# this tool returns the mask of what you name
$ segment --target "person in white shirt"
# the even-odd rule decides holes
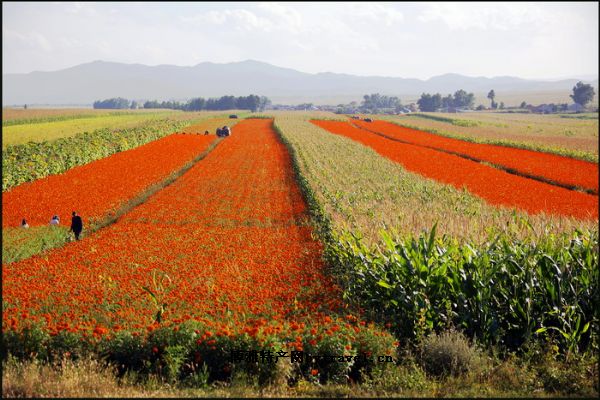
[[[56,215],[54,215],[51,220],[50,223],[50,225],[59,225],[60,221],[58,216]]]
[[[29,226],[26,220],[27,219],[22,219],[21,227],[24,228],[29,228]]]

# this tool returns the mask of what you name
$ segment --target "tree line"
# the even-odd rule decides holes
[[[93,109],[134,109],[138,108],[151,109],[174,109],[186,111],[219,110],[229,110],[233,109],[248,110],[253,112],[262,111],[271,104],[271,100],[264,96],[250,95],[237,97],[233,96],[223,96],[219,98],[213,98],[205,99],[200,97],[192,99],[186,102],[168,101],[164,101],[160,102],[156,100],[148,101],[141,104],[135,101],[130,101],[121,97],[95,101],[93,104]]]
[[[423,93],[417,103],[421,111],[435,111],[441,108],[464,108],[471,109],[474,105],[475,97],[473,93],[468,93],[464,90],[460,89],[454,93],[454,95],[449,94],[443,98],[439,93],[432,95],[427,93]]]
[[[423,93],[417,103],[420,111],[433,112],[443,109],[457,108],[468,109],[474,109],[475,96],[474,93],[469,93],[461,89],[444,97],[439,93],[433,94]],[[372,112],[377,113],[379,109],[394,109],[397,111],[403,107],[400,101],[397,97],[388,97],[377,93],[370,95],[364,95],[362,105],[357,109],[364,112]],[[588,103],[592,101],[595,95],[595,91],[591,85],[578,82],[573,89],[573,95],[570,96],[574,102],[585,107]],[[504,102],[497,103],[495,100],[496,94],[494,90],[491,90],[486,97],[491,100],[491,108],[494,109],[505,109]],[[557,110],[566,110],[569,105],[566,104],[557,106]],[[528,105],[523,101],[519,107],[524,108]],[[481,110],[485,108],[482,104],[476,109]]]
[[[408,110],[413,111],[413,105],[403,106],[399,97],[382,95],[378,93],[373,94],[367,94],[363,96],[363,100],[360,105],[353,102],[347,105],[342,104],[338,105],[338,111],[347,113],[357,111],[367,113],[378,113],[385,110],[398,112],[402,111],[405,112]],[[423,93],[417,103],[421,111],[436,111],[441,108],[473,108],[475,99],[475,95],[462,89],[455,92],[454,95],[449,94],[444,97],[438,93],[435,94]]]

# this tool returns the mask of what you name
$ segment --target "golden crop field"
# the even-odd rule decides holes
[[[162,110],[157,112],[137,113],[108,113],[102,112],[91,117],[77,118],[47,122],[29,123],[7,126],[3,126],[2,130],[3,148],[8,146],[22,144],[31,141],[37,142],[50,141],[61,138],[69,137],[82,132],[90,132],[99,129],[120,129],[136,127],[142,124],[167,118],[178,121],[188,121],[213,116],[223,115],[223,112],[198,112],[186,113],[176,110]],[[68,112],[64,114],[55,114],[62,116],[73,116]]]

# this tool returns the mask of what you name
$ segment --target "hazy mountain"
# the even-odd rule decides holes
[[[498,95],[504,92],[517,92],[564,91],[569,94],[578,79],[568,79],[556,81],[528,80],[512,77],[469,77],[457,74],[447,74],[424,80],[393,77],[362,76],[334,73],[309,74],[256,61],[249,61],[221,64],[206,62],[190,67],[167,65],[152,66],[96,61],[53,72],[33,72],[25,74],[3,74],[3,105],[32,104],[90,104],[96,100],[117,97],[132,99],[183,100],[195,97],[218,97],[224,95],[242,95],[255,94],[269,96],[274,102],[298,99],[320,103],[325,99],[337,99],[360,100],[365,93],[378,93],[403,97],[413,97],[423,92],[447,94],[460,89],[477,93],[486,93],[493,88]],[[597,78],[591,84],[598,88]]]

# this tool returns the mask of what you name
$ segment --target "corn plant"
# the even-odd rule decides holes
[[[513,350],[543,334],[558,332],[556,339],[566,353],[584,350],[597,339],[592,336],[590,327],[598,322],[596,311],[598,292],[598,241],[597,232],[586,234],[575,232],[571,237],[551,238],[541,242],[516,241],[503,234],[481,247],[461,244],[447,237],[435,237],[435,226],[429,234],[405,238],[393,237],[389,232],[382,232],[382,247],[376,248],[366,246],[358,234],[346,233],[337,236],[335,246],[329,253],[330,261],[336,264],[347,299],[366,309],[372,318],[384,322],[390,322],[398,336],[419,341],[427,331],[440,331],[452,324],[483,343],[496,344]]]

